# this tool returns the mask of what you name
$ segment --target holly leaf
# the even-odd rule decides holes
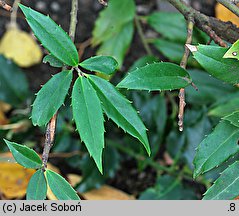
[[[90,71],[92,71],[102,73],[108,75],[109,75],[113,74],[116,70],[118,66],[118,65],[117,61],[113,58],[109,56],[96,56],[85,60],[79,64],[82,67]]]
[[[71,71],[66,70],[59,73],[53,76],[42,88],[37,94],[37,96],[33,104],[32,115],[32,119],[33,125],[35,125],[42,126],[47,124],[64,102],[66,96],[70,87],[71,82],[73,76]]]
[[[55,172],[50,170],[46,170],[46,174],[47,182],[51,190],[58,200],[80,200],[76,192],[66,180],[61,176]]]
[[[239,150],[238,140],[239,134],[239,128],[234,126],[227,121],[223,121],[217,125],[213,132],[204,139],[197,148],[196,155],[193,162],[195,167],[194,174],[194,178],[214,168],[224,162],[230,157],[236,154]]]
[[[28,185],[27,190],[27,200],[44,200],[46,198],[47,190],[47,183],[45,178],[44,173],[40,168],[39,170],[35,172],[33,176],[31,178]]]
[[[214,185],[207,190],[203,199],[204,200],[232,200],[236,198],[238,196],[239,192],[239,186],[238,188],[239,180],[238,170],[239,168],[239,162],[237,161],[236,161],[224,171],[222,173],[220,177],[215,181]]]
[[[189,48],[192,52],[195,58],[206,71],[213,76],[223,81],[233,84],[237,84],[239,81],[239,63],[237,60],[233,59],[224,59],[223,57],[227,50],[227,48],[225,48],[217,46],[201,45],[197,46],[188,45]]]
[[[191,79],[187,71],[175,64],[163,62],[164,63],[154,63],[135,70],[128,73],[128,74],[117,86],[117,87],[122,88],[132,89],[145,90],[172,90],[186,87],[187,86],[191,83]]]
[[[20,145],[16,143],[12,142],[9,141],[4,139],[4,140],[15,159],[19,164],[27,168],[31,168],[36,169],[41,167],[42,165],[42,161],[41,159],[35,151],[31,149],[26,146]]]
[[[146,132],[146,128],[141,120],[139,116],[128,100],[116,90],[114,86],[107,81],[99,77],[95,76],[89,76],[89,79],[96,91],[102,103],[103,108],[106,115],[110,118],[120,127],[128,133],[139,140],[144,146],[150,156],[150,148]]]
[[[79,60],[78,53],[74,44],[71,40],[68,34],[59,26],[48,16],[46,16],[36,11],[21,4],[19,4],[20,9],[21,9],[25,16],[27,21],[35,35],[46,49],[55,57],[66,64],[66,65],[75,66],[79,63]]]
[[[104,146],[104,120],[100,101],[94,89],[87,78],[83,77],[79,77],[76,81],[73,88],[72,95],[72,99],[73,117],[75,121],[77,129],[83,142],[84,142],[90,154],[93,158],[100,172],[102,173],[102,153]]]

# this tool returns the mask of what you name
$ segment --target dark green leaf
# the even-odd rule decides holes
[[[19,4],[19,6],[23,12],[29,25],[36,36],[45,48],[55,57],[66,64],[72,66],[76,66],[79,62],[79,60],[78,53],[74,44],[71,40],[70,38],[64,30],[59,26],[48,16],[46,16],[36,11],[21,4]]]
[[[96,45],[109,40],[109,39],[113,37],[113,38],[122,31],[122,26],[133,20],[135,15],[135,10],[136,10],[134,1],[132,0],[120,0],[122,1],[114,0],[110,0],[109,3],[108,7],[101,12],[99,17],[96,22],[95,27],[93,31],[93,38],[92,42]]]
[[[106,55],[114,57],[117,61],[119,65],[119,69],[122,66],[125,55],[129,47],[133,37],[134,30],[133,21],[130,21],[121,27],[119,32],[116,34],[115,34],[110,38],[101,44],[101,45],[98,51],[97,50],[97,55]]]
[[[73,88],[72,97],[73,118],[74,118],[78,131],[82,140],[85,144],[90,154],[94,159],[99,170],[102,174],[102,153],[104,146],[104,120],[100,101],[94,89],[86,77],[79,77],[75,83]]]
[[[165,97],[162,95],[152,95],[145,91],[131,91],[130,94],[132,97],[133,102],[136,108],[136,110],[139,110],[140,118],[141,116],[142,120],[148,129],[148,133],[149,141],[151,149],[151,157],[153,157],[157,154],[164,136],[163,136],[166,124],[167,118],[167,103]],[[133,149],[136,152],[140,151],[138,152],[142,153],[141,147],[136,149]],[[132,145],[127,145],[132,149]]]
[[[188,70],[189,73],[194,83],[200,91],[195,91],[195,89],[191,88],[187,88],[187,101],[193,105],[197,105],[199,106],[207,104],[209,105],[221,99],[222,95],[227,95],[236,91],[236,88],[219,80],[215,78],[210,76],[209,74],[205,72],[200,70],[195,69],[193,70]]]
[[[178,41],[184,43],[185,43],[187,34],[186,28],[187,29],[185,20],[183,16],[179,13],[159,12],[155,12],[150,15],[147,20],[150,26],[154,28],[155,30],[166,38],[170,39],[172,41]]]
[[[237,144],[239,135],[239,129],[231,124],[227,121],[221,121],[223,122],[219,123],[212,133],[209,135],[202,141],[197,149],[195,158],[194,159],[194,164],[195,168],[194,173],[194,177],[196,177],[212,169],[217,166],[218,166],[225,161],[230,157],[236,154],[239,150],[239,145]]]
[[[145,90],[172,90],[181,88],[185,87],[189,85],[191,81],[190,77],[186,70],[185,70],[177,65],[170,63],[154,63],[141,68],[135,70],[131,72],[119,83],[117,87],[122,88],[132,89]]]
[[[239,111],[235,111],[237,112],[233,112],[233,113],[222,118],[223,119],[228,121],[232,124],[237,127],[239,127]]]
[[[60,175],[50,170],[47,170],[46,173],[47,182],[51,190],[58,200],[80,200],[76,192],[66,180]]]
[[[189,200],[196,199],[196,195],[193,191],[189,189],[184,187],[179,180],[170,176],[166,175],[158,178],[155,186],[147,189],[140,195],[139,199],[142,200]]]
[[[239,176],[238,172],[239,168],[239,162],[237,161],[227,168],[215,182],[213,186],[208,189],[203,199],[206,200],[232,200],[236,198],[239,194],[239,186],[238,188],[239,182]]]
[[[11,104],[12,105],[17,105],[25,99],[28,93],[28,83],[25,75],[21,69],[11,61],[5,58],[4,56],[0,55],[0,66],[1,64],[0,71],[0,100],[4,101]]]
[[[113,58],[109,56],[96,56],[85,60],[79,64],[82,67],[90,71],[92,71],[102,73],[108,75],[109,75],[113,74],[116,70],[118,66],[118,65],[117,61]]]
[[[42,126],[47,124],[64,102],[66,96],[70,87],[70,86],[72,79],[72,71],[63,71],[53,76],[42,88],[37,94],[37,96],[33,104],[32,115],[32,121],[34,125]]]
[[[237,84],[239,81],[239,61],[235,59],[223,59],[223,56],[227,50],[227,48],[223,48],[218,46],[200,45],[199,46],[190,48],[195,58],[208,73],[217,78],[223,81],[233,84]]]
[[[99,97],[102,103],[104,111],[105,111],[106,115],[110,118],[120,127],[131,135],[135,137],[142,143],[149,154],[150,154],[150,147],[149,145],[145,127],[138,115],[128,100],[117,91],[114,86],[107,81],[101,78],[94,76],[90,76],[89,78]]]
[[[4,140],[12,154],[13,154],[14,159],[21,165],[27,168],[31,168],[36,169],[41,167],[42,165],[42,161],[38,155],[35,151],[31,149],[26,146],[20,145],[16,143],[8,141],[9,140]]]
[[[173,42],[162,39],[156,39],[153,43],[156,48],[166,57],[170,60],[174,62],[179,64],[181,61],[183,56],[184,50],[184,45],[176,42]],[[191,57],[189,57],[188,61],[188,65],[191,66],[197,66],[198,68],[198,63]]]
[[[145,56],[140,58],[136,61],[134,63],[130,68],[129,71],[133,71],[136,70],[136,69],[147,65],[150,64],[157,62],[159,62],[159,59],[154,56],[146,55],[148,56]]]
[[[106,179],[111,179],[115,176],[116,172],[119,168],[120,162],[120,156],[116,149],[111,147],[107,144],[109,143],[107,139],[106,141],[106,148],[104,149],[103,156],[104,171],[104,175],[100,174],[98,170],[95,165],[94,161],[87,155],[85,155],[81,161],[79,166],[81,169],[83,178],[79,185],[76,189],[81,193],[85,192],[92,189],[99,188],[102,184],[106,183]]]
[[[64,63],[60,61],[60,60],[53,56],[54,55],[48,54],[50,55],[46,55],[43,59],[43,63],[47,63],[47,62],[53,67],[63,67],[64,65]]]
[[[235,94],[228,94],[223,97],[221,97],[219,101],[213,105],[208,114],[211,116],[222,117],[229,115],[233,112],[237,111],[239,108],[239,94],[237,93],[233,93]]]
[[[200,142],[201,143],[207,134],[211,132],[210,131],[212,127],[208,118],[206,115],[204,115],[199,119],[198,119],[196,124],[189,126],[185,128],[186,140],[186,147],[183,148],[183,156],[186,160],[187,163],[191,170],[192,169],[193,171],[193,161],[195,157],[195,150],[198,146]],[[185,117],[185,121],[186,123],[186,119]],[[181,134],[177,135],[180,136],[180,135]],[[195,116],[194,114],[193,117]]]
[[[44,200],[46,198],[47,190],[47,183],[44,174],[44,173],[41,169],[37,171],[36,171],[32,177],[31,178],[28,185],[27,190],[27,200]]]

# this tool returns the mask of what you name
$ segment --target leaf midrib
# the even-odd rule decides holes
[[[61,90],[62,85],[66,82],[65,81],[68,77],[69,74],[70,76],[70,71],[69,73],[65,75],[64,79],[62,80],[58,86],[53,92],[53,95],[52,93],[50,97],[49,96],[49,100],[42,104],[44,104],[43,108],[44,107],[50,107],[48,106],[52,107],[51,105],[53,102],[53,100],[50,100],[50,98],[53,98],[55,97],[55,95],[60,88]],[[44,110],[41,110],[42,112],[41,111],[39,116],[38,114],[37,124],[39,124],[39,120],[43,117],[41,116],[44,116],[45,111],[44,113]],[[33,105],[34,107],[34,104]]]
[[[214,199],[214,198],[219,196],[221,194],[232,185],[239,179],[239,175],[234,181],[225,188],[219,193],[210,199]],[[216,184],[216,183],[215,182],[215,184]]]
[[[26,159],[35,164],[36,164],[40,166],[36,166],[38,167],[42,166],[41,165],[42,164],[35,161],[30,158],[27,157],[15,148],[14,149],[16,153],[21,155]],[[32,151],[33,151],[33,150],[32,149]]]
[[[89,113],[88,108],[89,108],[87,102],[86,101],[85,92],[83,86],[83,79],[81,83],[80,81],[80,85],[82,86],[82,90],[83,98],[82,98],[84,101],[86,106],[87,118],[87,122],[88,122],[90,126],[90,131],[92,139],[93,137],[94,145],[96,142],[93,131],[92,128],[93,130],[92,125],[90,120],[91,119],[87,117],[89,117]],[[89,83],[88,83],[89,85],[91,84]]]
[[[219,150],[220,147],[221,149],[221,145],[222,146],[233,136],[237,133],[238,133],[238,130],[237,130],[233,133],[226,139],[221,143],[222,144],[218,146],[213,153],[210,154],[208,158],[207,156],[207,158],[203,164],[202,166],[201,164],[201,168],[199,174],[202,173],[207,172],[204,170],[203,172],[202,170],[205,166],[205,165],[212,156],[213,155]]]
[[[140,133],[138,133],[137,129],[122,115],[121,114],[119,110],[113,105],[114,104],[110,102],[112,101],[108,100],[107,96],[106,98],[105,95],[102,91],[102,90],[98,88],[98,85],[97,88],[101,93],[103,97],[107,100],[109,104],[111,104],[114,109],[118,112],[118,115],[119,113],[121,117],[122,116],[125,121],[136,131],[136,134],[140,135],[138,136],[142,138],[140,140],[143,144],[147,144],[144,142],[144,140]],[[113,119],[111,116],[110,118],[113,120]],[[126,129],[125,129],[126,131],[128,130]],[[126,102],[128,102],[127,100]]]

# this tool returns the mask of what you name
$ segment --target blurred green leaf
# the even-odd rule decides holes
[[[11,104],[15,106],[22,102],[27,97],[29,89],[28,88],[28,83],[25,75],[21,69],[15,64],[11,61],[5,58],[4,56],[0,55],[0,66],[1,64],[0,71],[0,100],[4,101]]]
[[[124,58],[129,47],[131,43],[133,37],[134,29],[133,21],[131,21],[122,26],[117,34],[115,34],[107,40],[102,43],[97,52],[97,55],[106,55],[114,57],[117,61],[119,65],[119,67],[120,69],[123,63],[124,59]]]
[[[148,55],[144,56],[136,60],[130,68],[129,71],[133,71],[137,69],[138,68],[145,66],[149,64],[156,63],[154,62],[159,62],[159,59],[158,58],[154,56],[153,56]]]
[[[50,170],[46,170],[46,174],[47,182],[51,190],[58,200],[80,200],[76,192],[66,180],[60,175],[55,172]]]
[[[44,173],[41,169],[37,171],[36,171],[32,177],[31,178],[28,185],[27,190],[27,194],[26,199],[29,200],[45,200],[47,192],[47,184]]]
[[[108,7],[103,10],[100,14],[100,15],[95,24],[95,26],[93,32],[93,38],[92,43],[96,45],[105,42],[114,37],[121,32],[123,26],[133,20],[135,15],[135,11],[136,9],[135,4],[133,0],[122,0],[120,1],[116,0],[112,0],[110,1],[109,2]]]
[[[223,95],[232,93],[236,91],[236,88],[219,80],[212,77],[205,72],[200,70],[194,69],[192,70],[188,70],[189,73],[195,85],[198,87],[199,91],[195,91],[195,89],[191,88],[187,88],[187,101],[192,105],[208,105],[213,103],[214,102],[219,100]]]
[[[185,20],[183,16],[179,13],[159,12],[153,12],[147,19],[148,22],[150,26],[163,36],[168,39],[172,41],[176,41],[180,42],[185,43],[187,35],[187,33],[186,29],[187,29]]]
[[[73,75],[71,71],[66,70],[59,73],[53,76],[41,89],[37,94],[37,96],[33,104],[32,115],[32,119],[33,125],[43,126],[46,125],[62,105],[64,102],[67,94],[70,87]]]
[[[16,143],[8,141],[9,140],[4,140],[12,154],[15,160],[21,165],[27,168],[31,168],[36,169],[41,167],[42,165],[42,161],[41,159],[35,151],[31,149],[26,146],[20,145]]]
[[[92,86],[88,79],[84,77],[79,77],[76,81],[73,88],[72,95],[72,99],[73,117],[75,121],[77,129],[83,142],[84,142],[90,154],[94,159],[98,168],[101,173],[103,172],[102,167],[102,153],[104,146],[104,119],[101,106],[101,103],[97,95],[95,90]]]
[[[119,168],[120,164],[119,165],[120,160],[120,156],[117,151],[113,148],[107,145],[110,142],[114,142],[112,141],[106,140],[106,148],[104,150],[103,155],[104,173],[103,175],[99,173],[99,172],[95,166],[93,161],[88,155],[84,156],[82,160],[81,159],[79,168],[80,167],[82,171],[82,174],[83,178],[79,185],[78,184],[77,190],[81,193],[83,193],[87,191],[95,188],[99,188],[102,184],[104,184],[107,179],[112,178],[115,176],[116,172]]]
[[[184,52],[184,45],[180,43],[170,41],[163,39],[156,39],[153,43],[154,46],[166,57],[171,61],[178,64],[181,62]],[[190,56],[188,60],[188,65],[191,66],[198,67],[199,65],[195,59],[194,59]]]
[[[142,200],[189,200],[196,199],[195,191],[194,193],[190,188],[185,188],[180,181],[180,180],[170,176],[166,175],[163,176],[158,178],[155,187],[149,188],[140,195],[139,199]]]
[[[231,124],[227,121],[221,121],[223,122],[219,123],[212,133],[205,138],[200,144],[197,149],[195,158],[194,159],[194,164],[195,168],[194,173],[194,178],[195,178],[201,174],[206,172],[212,169],[217,166],[218,166],[225,161],[230,157],[234,155],[239,151],[239,147],[237,143],[238,141],[239,133],[239,129]]]
[[[128,73],[128,74],[117,86],[117,87],[122,88],[144,90],[172,90],[182,88],[188,86],[190,83],[191,79],[187,71],[175,64],[163,62],[161,63],[154,63],[135,70]]]
[[[239,108],[239,93],[237,92],[233,94],[228,94],[220,98],[220,99],[217,103],[213,104],[211,108],[208,113],[210,116],[223,117],[227,115],[229,115],[233,112],[237,111]]]
[[[166,100],[163,96],[159,94],[155,95],[148,94],[148,92],[142,91],[134,91],[130,94],[132,94],[132,99],[143,121],[148,129],[149,142],[151,147],[152,155],[150,156],[154,157],[158,152],[160,145],[160,144],[164,137],[165,128],[166,124],[167,116],[167,107]]]

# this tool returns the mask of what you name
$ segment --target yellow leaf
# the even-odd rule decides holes
[[[2,112],[7,112],[12,108],[11,105],[6,103],[2,101],[0,101],[0,110],[4,111]]]
[[[75,174],[69,174],[68,173],[67,178],[69,182],[72,186],[73,187],[75,187],[82,179],[83,178],[79,175]]]
[[[27,33],[15,27],[10,27],[7,31],[2,38],[0,44],[0,54],[2,54],[7,58],[12,59],[15,63],[21,67],[29,67],[36,64],[40,63],[42,59],[42,52],[40,48],[33,38]]]
[[[239,27],[239,20],[238,16],[233,13],[225,7],[219,3],[217,3],[215,8],[216,18],[217,18],[223,21],[230,21]],[[239,4],[238,5],[239,7]]]
[[[26,169],[20,165],[14,162],[15,163],[10,162],[6,161],[8,162],[0,162],[0,193],[7,199],[13,199],[17,198],[19,199],[23,197],[26,193],[27,186],[30,179],[33,174],[34,174],[35,170],[31,169]]]
[[[114,188],[110,186],[105,185],[98,189],[94,189],[88,192],[82,194],[83,197],[87,200],[133,200],[135,199],[133,196],[129,195],[124,192]]]

